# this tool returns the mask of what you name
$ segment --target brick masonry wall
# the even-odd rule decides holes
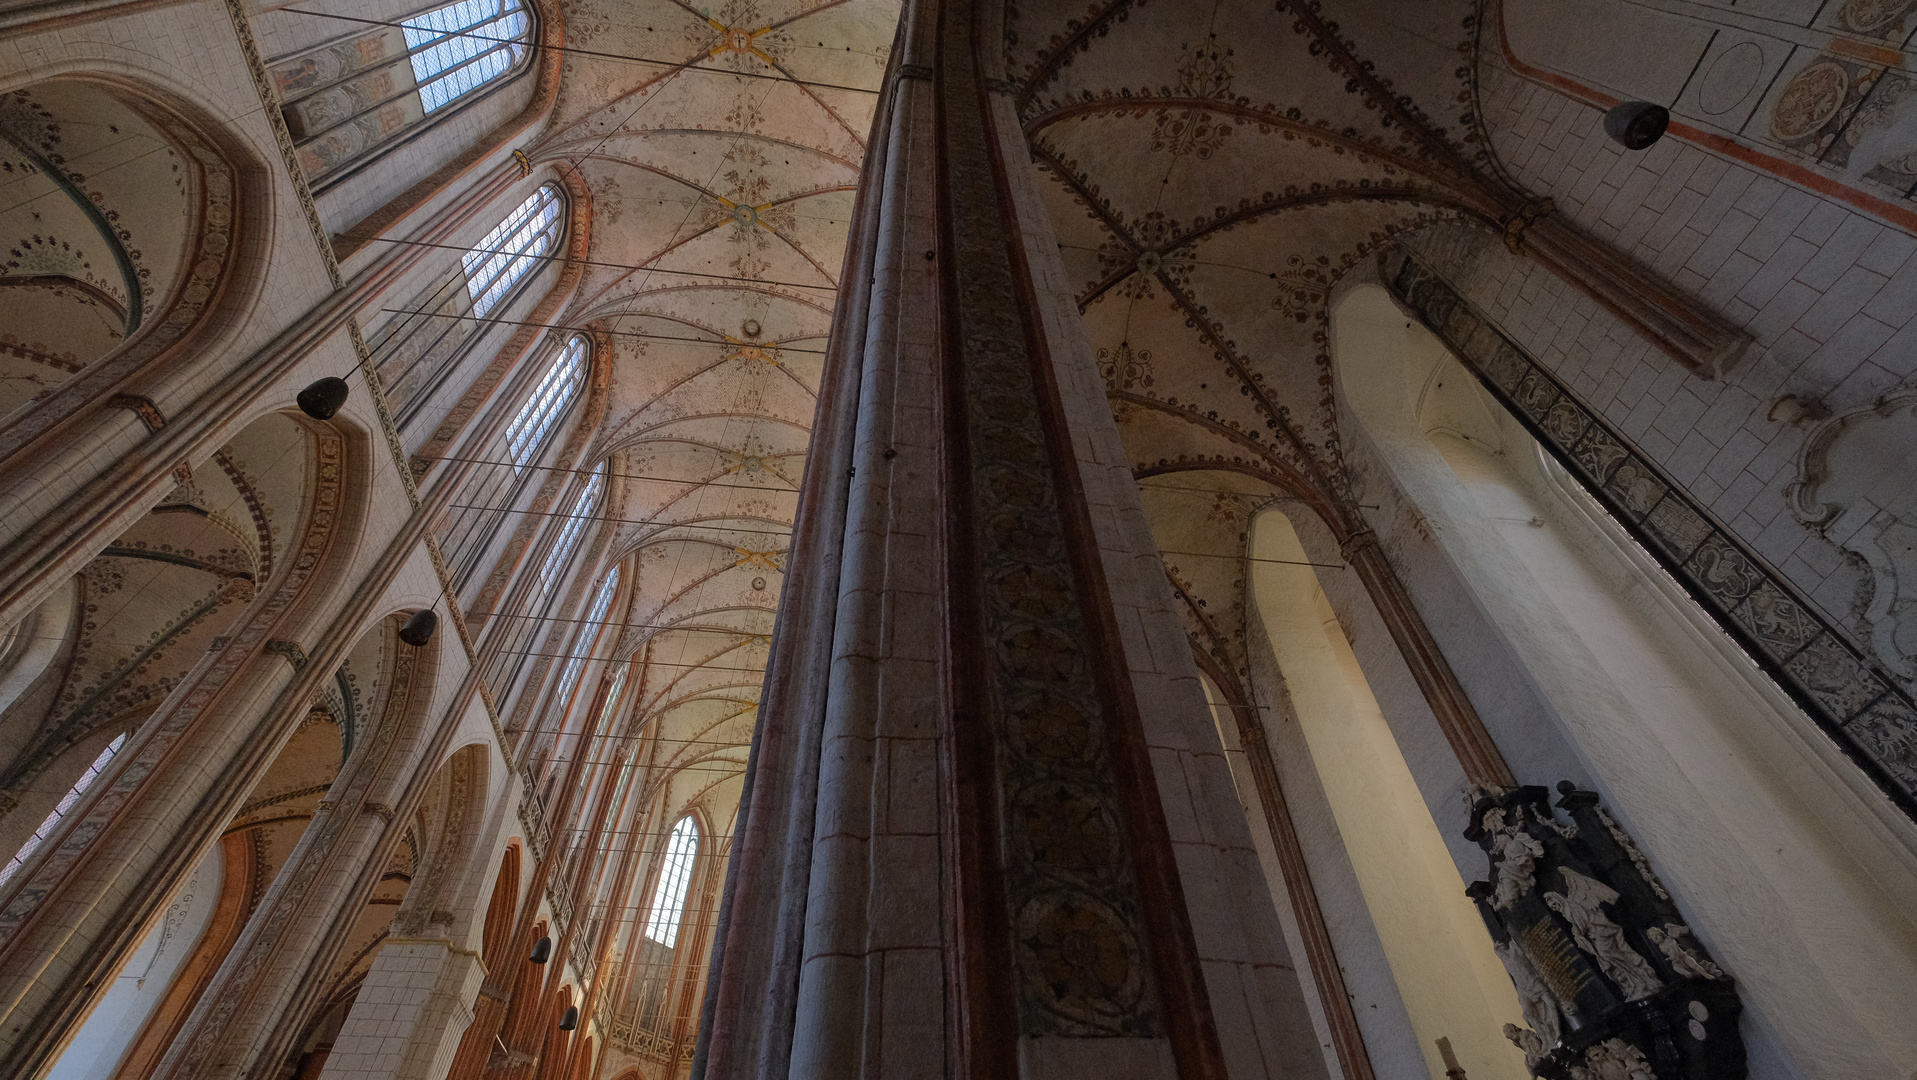
[[[1497,157],[1513,179],[1537,195],[1550,196],[1566,219],[1619,247],[1749,330],[1755,343],[1724,379],[1694,376],[1571,286],[1476,230],[1452,227],[1422,235],[1413,246],[1449,274],[1459,287],[1768,560],[1868,644],[1861,616],[1871,597],[1871,577],[1863,560],[1789,511],[1785,488],[1799,478],[1801,450],[1814,423],[1770,420],[1773,403],[1785,395],[1823,403],[1835,416],[1870,407],[1883,396],[1911,386],[1917,369],[1917,238],[1762,171],[1669,137],[1642,153],[1627,151],[1604,136],[1598,110],[1487,63],[1480,93]]]

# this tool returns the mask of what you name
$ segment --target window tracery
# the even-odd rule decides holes
[[[462,258],[474,315],[484,316],[504,298],[512,286],[531,272],[556,245],[563,227],[562,218],[563,201],[556,185],[549,184],[541,186]]]
[[[587,347],[584,337],[575,336],[567,342],[508,426],[506,436],[508,451],[517,470],[522,473],[538,455],[557,421],[575,397],[584,381]]]
[[[0,884],[4,884],[33,854],[52,833],[64,817],[84,794],[123,746],[127,736],[123,732],[104,748],[5,866],[0,869]]]
[[[411,65],[427,115],[511,71],[527,53],[530,22],[521,0],[458,0],[403,23]]]
[[[669,837],[660,872],[653,896],[645,932],[647,938],[670,948],[675,945],[683,919],[687,895],[699,843],[699,830],[694,818],[688,814],[680,820]]]
[[[456,104],[469,101],[523,69],[532,49],[535,24],[524,0],[455,0],[398,21],[274,59],[271,72],[287,128],[298,144],[298,159],[310,182],[321,192]]]

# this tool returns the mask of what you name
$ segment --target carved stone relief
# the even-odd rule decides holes
[[[1597,804],[1597,796],[1564,782],[1556,807],[1566,811],[1571,823],[1559,820],[1543,787],[1471,791],[1469,838],[1486,850],[1491,874],[1469,888],[1519,996],[1526,1027],[1505,1024],[1504,1035],[1523,1052],[1532,1075],[1557,1080],[1734,1080],[1746,1075],[1745,1054],[1736,1024],[1742,1006],[1732,982],[1697,943],[1640,851]]]
[[[1908,481],[1909,464],[1917,454],[1917,393],[1887,397],[1872,407],[1835,417],[1813,430],[1800,457],[1799,479],[1787,489],[1787,500],[1796,515],[1845,550],[1858,556],[1870,569],[1873,589],[1859,629],[1886,666],[1904,678],[1917,678],[1917,490]]]

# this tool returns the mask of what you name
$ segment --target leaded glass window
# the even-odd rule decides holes
[[[669,837],[651,906],[644,936],[668,947],[674,947],[683,920],[687,894],[699,843],[699,830],[692,816],[688,814],[678,822]]]
[[[604,483],[604,467],[602,463],[592,474],[571,507],[539,573],[539,583],[542,591],[549,591],[558,583],[573,552],[584,534],[587,522],[594,516]]]
[[[527,53],[531,23],[521,0],[460,0],[405,21],[402,25],[424,111],[430,114],[481,86],[510,72]]]
[[[54,830],[124,745],[127,735],[121,734],[99,753],[86,770],[0,872],[0,883],[7,881],[32,855]]]
[[[462,258],[474,315],[483,316],[502,300],[513,285],[539,265],[556,246],[563,226],[562,217],[563,201],[556,186],[548,184],[539,188]]]
[[[551,430],[568,407],[584,381],[587,346],[585,338],[576,336],[568,341],[507,427],[506,437],[508,452],[515,466],[522,471],[534,460]]]
[[[619,584],[619,570],[615,565],[602,583],[582,623],[575,639],[573,655],[569,657],[563,670],[552,704],[554,709],[564,709],[596,642],[602,625]]]

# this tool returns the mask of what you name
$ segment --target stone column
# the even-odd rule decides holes
[[[380,948],[325,1064],[321,1080],[439,1080],[449,1073],[459,1041],[475,1016],[474,1004],[486,974],[477,954],[455,948],[448,940],[388,937]]]
[[[1324,1065],[1125,458],[1061,265],[1002,75],[1000,8],[973,0],[916,0],[908,5],[870,144],[767,687],[694,1075],[715,1078],[879,1075],[1078,1078],[1323,1076]]]

